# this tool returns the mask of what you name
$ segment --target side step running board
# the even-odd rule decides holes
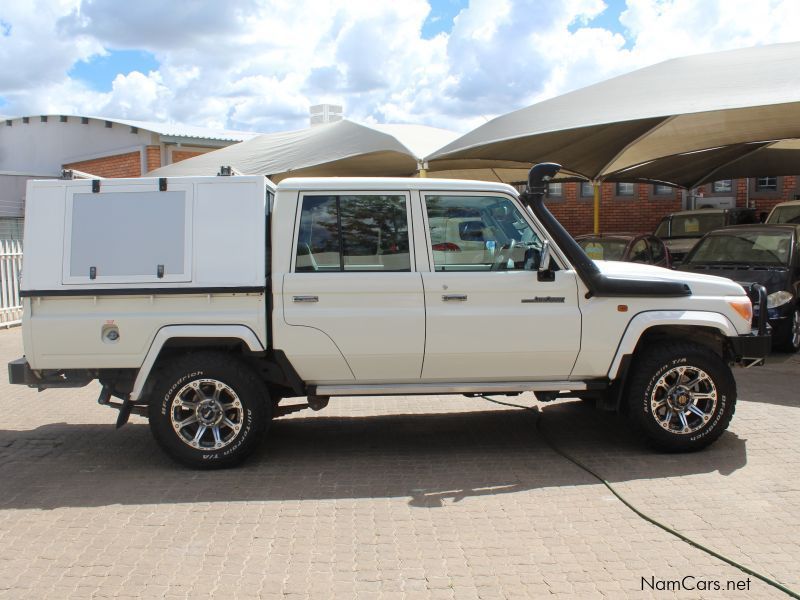
[[[581,391],[597,387],[601,388],[608,384],[599,380],[596,385],[581,381],[564,381],[527,381],[460,383],[419,383],[397,384],[327,385],[309,386],[309,393],[318,396],[353,396],[368,395],[372,396],[395,395],[458,394],[487,394],[508,392],[549,391],[567,390],[572,391]]]

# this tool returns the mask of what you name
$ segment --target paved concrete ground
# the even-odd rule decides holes
[[[720,581],[723,591],[683,591],[682,598],[780,598],[786,596],[751,577],[748,590],[724,591],[728,579],[747,586],[747,576],[636,517],[595,480],[549,449],[536,428],[536,413],[461,397],[335,399],[322,414],[303,412],[275,421],[266,442],[244,468],[223,472],[196,472],[174,465],[157,450],[144,419],[136,417],[121,431],[114,431],[115,411],[95,405],[98,387],[40,393],[10,384],[0,378],[0,597],[289,598],[668,598],[673,592],[642,590],[642,580]],[[543,406],[527,395],[511,400],[542,409],[542,428],[557,444],[601,473],[641,509],[695,539],[798,590],[800,586],[800,397],[800,358],[778,356],[765,368],[737,372],[741,398],[730,430],[710,450],[690,455],[657,455],[638,446],[618,420],[572,400]],[[0,331],[0,364],[21,355],[20,330]]]

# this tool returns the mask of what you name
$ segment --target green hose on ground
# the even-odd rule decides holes
[[[606,480],[589,467],[559,448],[547,435],[541,427],[542,413],[540,407],[530,407],[513,403],[500,401],[483,395],[483,399],[496,404],[528,410],[536,413],[536,428],[549,447],[555,452],[598,480],[621,502],[638,516],[644,520],[656,526],[686,543],[748,574],[781,591],[791,597],[800,600],[800,594],[790,589],[778,582],[747,567],[693,540],[642,512],[628,501]]]

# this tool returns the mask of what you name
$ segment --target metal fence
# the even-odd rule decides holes
[[[22,265],[22,242],[17,240],[0,240],[0,327],[7,327],[21,323],[22,306],[19,294],[19,277]]]

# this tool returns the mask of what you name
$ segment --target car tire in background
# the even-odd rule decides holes
[[[795,353],[800,351],[800,306],[795,306],[791,316],[774,332],[774,340],[776,349],[790,353]]]

